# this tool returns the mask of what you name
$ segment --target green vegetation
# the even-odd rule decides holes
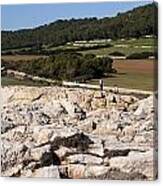
[[[17,49],[22,48],[25,52],[27,48],[31,48],[32,51],[39,51],[46,48],[64,45],[68,42],[71,42],[79,40],[85,40],[102,39],[109,38],[113,39],[124,38],[129,38],[133,37],[138,38],[145,35],[153,35],[157,36],[157,5],[154,3],[148,5],[136,8],[132,10],[125,13],[118,13],[117,16],[109,18],[108,17],[100,19],[94,18],[77,19],[65,20],[59,20],[48,25],[41,26],[34,29],[30,29],[15,31],[2,31],[2,50],[13,49]]]
[[[109,53],[109,55],[114,56],[125,56],[123,53],[117,51]]]
[[[61,53],[63,54],[59,54],[45,58],[34,59],[30,61],[16,61],[18,62],[10,61],[6,61],[2,60],[2,66],[3,66],[7,69],[11,69],[16,70],[27,73],[27,74],[36,75],[41,77],[50,78],[58,80],[76,80],[83,81],[94,78],[99,78],[104,76],[107,75],[113,71],[112,66],[112,59],[108,58],[109,57],[98,58],[97,59],[95,55],[87,54],[89,55],[84,55],[76,53]]]
[[[140,53],[133,53],[127,56],[127,59],[147,59],[152,56],[155,56],[156,59],[158,57],[157,54],[156,54],[152,52],[142,52]]]
[[[45,58],[46,58],[46,56],[40,55],[2,55],[1,58],[2,60],[7,61],[29,61],[34,59]]]
[[[155,44],[157,41],[157,39],[153,38],[143,38],[135,39],[137,38],[123,39],[119,39],[111,41],[110,43],[112,46],[108,48],[98,48],[100,49],[89,50],[81,51],[81,53],[86,54],[90,53],[101,56],[113,55],[113,53],[115,57],[117,55],[115,55],[117,52],[125,55],[126,56],[130,55],[134,53],[151,52],[157,51],[157,44]]]
[[[86,54],[92,54],[90,53],[100,56],[109,56],[107,55],[116,56],[128,56],[134,53],[142,53],[147,52],[152,53],[152,52],[156,53],[157,51],[157,39],[151,36],[151,38],[143,38],[143,37],[138,39],[134,38],[126,39],[120,39],[108,41],[106,40],[99,40],[85,41],[85,43],[81,45],[83,46],[77,45],[74,46],[75,42],[68,43],[64,45],[56,47],[51,47],[38,51],[29,49],[23,50],[22,49],[18,50],[11,50],[3,51],[2,54],[2,59],[8,60],[15,58],[16,60],[19,59],[25,60],[27,59],[38,58],[41,56],[46,56],[53,55],[65,52],[76,52]],[[94,42],[94,45],[88,45],[89,42]]]
[[[4,86],[8,86],[13,85],[11,86],[18,85],[33,86],[47,86],[48,84],[48,83],[35,81],[29,80],[25,79],[27,80],[23,80],[17,79],[13,77],[6,76],[2,76],[1,79],[1,85]]]

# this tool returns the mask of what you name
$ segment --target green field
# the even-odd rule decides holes
[[[34,59],[36,59],[41,58],[46,56],[40,55],[2,55],[1,58],[2,59],[6,61],[17,61],[21,60],[22,61],[26,61]]]
[[[117,51],[122,53],[126,56],[127,56],[133,53],[152,52],[153,52],[157,49],[155,43],[156,43],[156,39],[154,38],[141,38],[137,39],[134,38],[130,39],[120,39],[108,41],[98,40],[93,42],[93,44],[96,44],[100,47],[97,49],[92,49],[86,46],[92,42],[92,41],[85,41],[85,43],[82,43],[82,51],[80,46],[74,46],[75,42],[67,43],[67,44],[55,47],[47,46],[49,45],[44,45],[43,48],[46,51],[50,51],[63,50],[63,51],[71,49],[72,50],[80,52],[84,54],[93,53],[91,54],[100,55],[108,55],[113,52],[117,52]],[[16,50],[11,50],[11,52],[20,51],[23,49],[18,49]],[[113,46],[109,47],[103,46],[106,45],[109,44]],[[30,55],[33,56],[35,58],[40,57],[38,56]],[[28,48],[27,50],[30,49],[32,48]],[[22,56],[26,57],[25,55]]]
[[[87,43],[83,44],[83,48],[85,46],[85,50],[80,52],[84,54],[92,53],[96,55],[108,55],[113,52],[117,51],[122,53],[127,56],[133,53],[149,52],[153,52],[156,48],[155,47],[155,42],[156,42],[154,38],[140,38],[138,39],[121,39],[109,41],[103,42],[99,44],[99,43],[94,42],[94,44],[97,44],[102,47],[98,49],[88,49],[86,46],[89,42],[88,40]],[[63,50],[68,49],[80,49],[80,47],[74,46],[72,45],[75,43],[71,43],[63,46],[49,48],[46,50],[56,51],[54,50],[61,49]],[[113,46],[111,47],[104,47],[101,45],[105,45],[106,44],[110,44]]]
[[[104,48],[89,50],[82,51],[83,54],[92,53],[96,55],[108,55],[113,52],[117,52],[117,51],[122,53],[126,56],[127,56],[133,53],[151,52],[152,52],[157,49],[156,48],[154,44],[155,40],[152,38],[142,38],[138,39],[134,39],[122,40],[111,41],[110,44],[113,45],[112,47]]]
[[[2,76],[1,79],[1,85],[4,86],[11,86],[18,85],[33,86],[46,86],[49,84],[46,83],[36,82],[29,80],[19,80],[12,77],[6,77]]]

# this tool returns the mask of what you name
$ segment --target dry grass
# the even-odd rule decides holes
[[[104,82],[105,86],[115,86],[115,85],[119,87],[130,88],[145,90],[154,90],[155,86],[156,72],[156,66],[157,62],[153,60],[115,60],[113,64],[114,68],[119,72],[116,74],[112,74],[112,76],[110,77],[104,78]],[[95,79],[88,82],[94,84],[98,84],[98,81],[100,80]]]
[[[42,55],[4,55],[0,57],[2,58],[1,59],[8,61],[13,61],[26,60],[27,61],[28,60],[37,59],[41,57],[46,57]]]

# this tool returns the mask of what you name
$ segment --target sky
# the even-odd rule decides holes
[[[1,8],[1,29],[4,30],[17,30],[27,28],[31,28],[46,24],[48,24],[57,20],[58,19],[84,18],[85,17],[96,17],[100,18],[105,17],[110,17],[114,16],[119,12],[124,12],[132,9],[136,7],[151,3],[153,1],[145,1],[141,0],[143,1],[120,2],[86,3],[71,3],[49,4],[41,4],[7,5],[2,5]]]

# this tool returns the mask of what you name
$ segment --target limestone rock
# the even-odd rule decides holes
[[[119,138],[122,142],[131,142],[134,138],[135,134],[135,130],[133,126],[126,126],[123,130]]]
[[[4,100],[2,101],[1,122],[1,158],[2,176],[27,177],[41,177],[86,179],[84,178],[97,179],[115,179],[138,180],[151,180],[157,177],[157,121],[157,112],[154,102],[156,101],[154,95],[142,98],[131,95],[122,95],[118,93],[105,92],[102,98],[99,91],[88,89],[59,87],[55,86],[51,87],[34,87],[12,86],[2,88],[2,96]]]
[[[86,115],[86,114],[80,106],[76,103],[71,102],[64,100],[62,101],[61,102],[62,106],[63,106],[69,115],[70,117],[75,118],[81,119],[85,119]]]
[[[109,162],[111,167],[119,168],[121,171],[129,173],[132,172],[136,172],[141,173],[146,176],[151,180],[156,178],[156,175],[157,173],[155,169],[155,158],[154,153],[153,151],[141,152],[135,152],[133,151],[132,153],[131,151],[127,157],[115,157],[111,158]]]
[[[96,97],[98,98],[93,98],[92,102],[91,103],[91,107],[94,111],[96,109],[105,108],[107,104],[106,98]]]
[[[50,167],[45,167],[37,169],[35,171],[32,175],[32,177],[48,178],[52,178],[59,179],[60,177],[59,171],[57,166],[48,166]]]
[[[96,164],[94,165],[98,164],[102,164],[103,160],[101,158],[94,156],[87,154],[89,155],[83,154],[73,154],[75,155],[71,155],[66,158],[66,163],[73,164],[78,164],[76,163],[83,164],[87,164],[89,165]]]

